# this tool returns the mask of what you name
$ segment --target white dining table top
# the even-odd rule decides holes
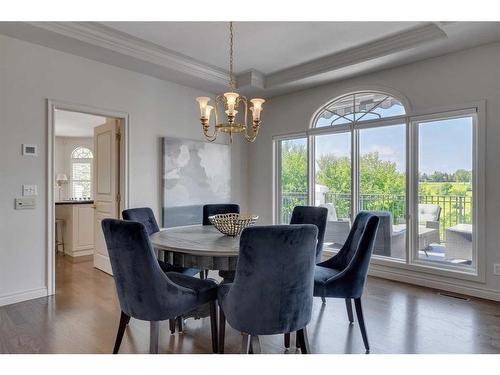
[[[230,237],[220,233],[213,225],[192,225],[165,229],[151,235],[150,239],[154,248],[161,250],[198,256],[211,257],[237,257],[239,253],[239,237]]]

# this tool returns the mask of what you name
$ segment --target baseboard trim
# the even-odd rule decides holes
[[[457,285],[458,280],[454,280],[454,283],[440,279],[436,279],[428,274],[420,274],[410,273],[406,270],[403,274],[400,270],[393,268],[389,269],[374,265],[371,265],[369,275],[376,277],[404,283],[426,287],[474,297],[496,301],[500,302],[500,292],[495,290],[484,288],[465,285]]]
[[[81,250],[73,252],[67,252],[66,255],[68,255],[74,258],[78,258],[79,257],[92,255],[94,254],[94,250],[92,249],[88,249],[90,250]]]
[[[37,288],[39,289],[34,289],[0,296],[0,306],[4,306],[21,302],[42,297],[46,297],[48,294],[47,288]]]

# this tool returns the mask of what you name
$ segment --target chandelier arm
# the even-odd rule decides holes
[[[258,135],[260,125],[260,121],[258,122],[254,122],[252,128],[252,135],[249,135],[248,132],[248,127],[245,127],[244,136],[247,141],[253,143],[256,139]]]
[[[210,142],[212,142],[216,140],[218,132],[217,124],[218,120],[217,101],[217,96],[215,100],[214,111],[214,130],[212,134],[210,135],[209,133],[210,123],[209,121],[203,122],[202,120],[202,126],[204,135],[206,139]]]
[[[248,101],[246,97],[245,96],[241,96],[241,100],[244,104],[245,109],[244,114],[244,120],[245,132],[247,128],[248,106]]]

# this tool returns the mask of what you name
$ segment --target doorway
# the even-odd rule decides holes
[[[47,191],[47,282],[49,294],[55,294],[56,272],[67,273],[73,263],[82,263],[79,267],[95,268],[112,275],[110,264],[100,222],[105,218],[119,218],[122,210],[128,206],[128,117],[126,113],[48,100],[48,147],[47,160],[48,168]]]

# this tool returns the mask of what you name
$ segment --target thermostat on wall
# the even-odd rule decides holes
[[[22,147],[22,155],[29,156],[37,156],[37,145],[29,144],[23,144]]]

